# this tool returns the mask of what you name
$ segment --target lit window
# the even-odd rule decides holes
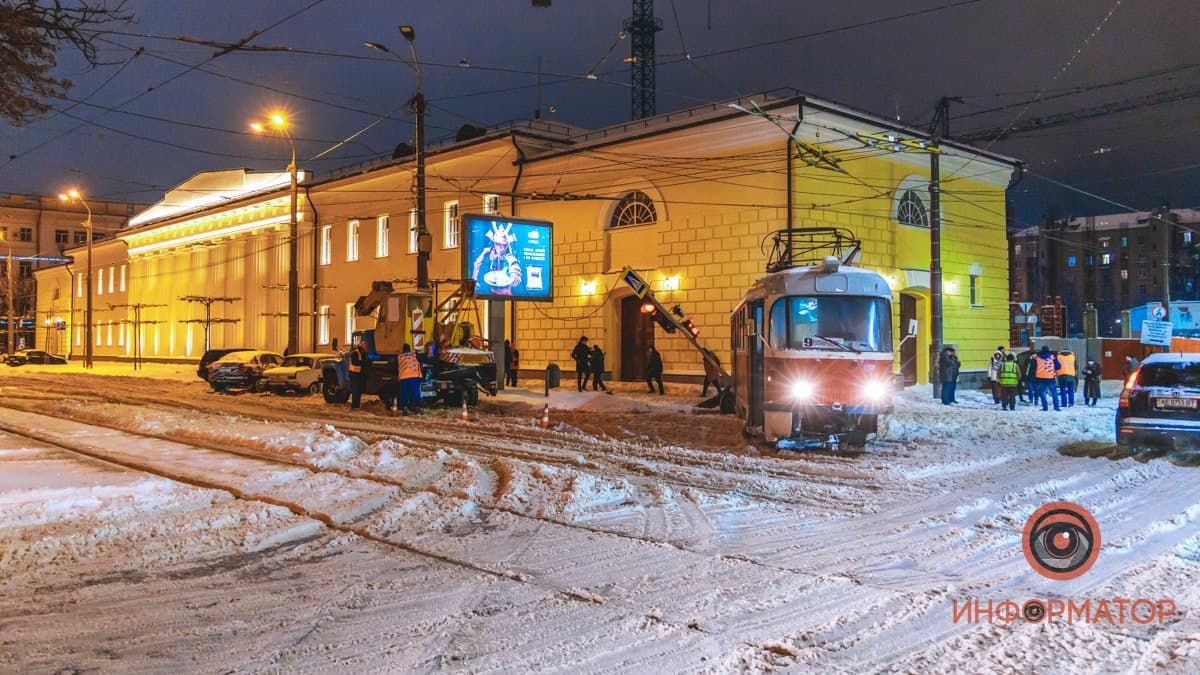
[[[1076,256],[1071,255],[1067,259],[1067,263],[1068,267],[1075,267],[1077,262]]]
[[[458,214],[459,210],[459,202],[455,201],[447,202],[443,205],[444,225],[444,248],[450,249],[459,247],[459,229],[460,227]]]
[[[1101,265],[1110,265],[1112,260],[1112,253],[1103,253],[1101,256]]]
[[[376,256],[381,258],[389,256],[389,242],[390,230],[389,217],[385,215],[377,218],[377,247]]]
[[[113,331],[114,325],[112,321],[107,322],[107,335],[106,342],[107,346],[113,346]]]
[[[652,224],[657,222],[657,215],[652,199],[643,192],[637,191],[626,195],[618,202],[610,223],[610,227],[615,228],[620,227]]]
[[[499,204],[500,196],[496,194],[486,194],[483,199],[483,210],[485,214],[497,215],[500,213],[499,208]]]
[[[102,346],[102,335],[100,330],[100,326],[99,322],[93,323],[93,330],[95,337],[95,346]]]
[[[347,234],[347,251],[346,260],[349,262],[357,261],[359,258],[359,221],[353,220],[348,223]]]
[[[1185,231],[1182,236],[1183,236],[1183,243],[1186,245],[1191,245],[1193,238],[1193,233],[1189,231]]]
[[[115,266],[110,266],[109,270],[108,283],[108,293],[111,294],[115,292],[115,288],[116,270]]]
[[[332,252],[332,225],[323,225],[320,230],[320,265],[327,265],[331,264]]]
[[[123,264],[120,268],[120,279],[119,288],[121,292],[126,292],[126,281],[127,265]]]
[[[1015,256],[1016,255],[1020,255],[1022,251],[1022,245],[1020,244],[1015,244],[1014,249]]]
[[[1128,280],[1129,276],[1128,270],[1126,269],[1121,269],[1120,272],[1120,278],[1123,280]]]
[[[76,325],[72,328],[74,328],[75,338],[74,343],[76,347],[80,347],[82,343],[82,327]]]
[[[318,344],[330,344],[330,305],[320,305],[318,314],[319,318],[318,327]]]
[[[408,253],[413,254],[418,253],[418,217],[416,209],[411,209],[409,213],[408,249]]]
[[[104,268],[99,268],[97,271],[97,278],[96,295],[103,295],[104,291]]]
[[[355,307],[355,303],[351,302],[352,303],[346,303],[345,310],[346,321],[345,330],[345,344],[348,348],[352,343],[352,335],[355,331],[356,323],[355,318],[356,314]]]
[[[972,307],[977,307],[981,306],[979,294],[979,275],[969,275],[969,302]]]
[[[125,327],[124,323],[119,323],[117,327],[117,332],[118,346],[125,346]],[[190,333],[191,325],[187,323],[189,332],[189,340],[190,338]],[[190,356],[190,351],[188,353]]]
[[[1128,236],[1124,235],[1123,234],[1120,238],[1120,243],[1121,247],[1127,247],[1128,245]]]

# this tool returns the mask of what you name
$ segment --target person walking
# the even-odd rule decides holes
[[[519,351],[516,347],[512,345],[510,340],[506,339],[504,342],[505,358],[505,382],[507,386],[516,387],[519,367]]]
[[[1100,397],[1102,370],[1099,364],[1092,360],[1088,360],[1082,372],[1084,379],[1084,395],[1085,405],[1089,407],[1094,407],[1097,403]]]
[[[581,336],[570,355],[575,362],[577,378],[577,390],[581,392],[586,388],[591,371],[590,360],[591,351],[588,344],[588,340],[587,336]]]
[[[957,356],[954,347],[945,347],[941,353],[938,364],[938,370],[941,383],[941,401],[943,405],[957,404],[956,395],[957,378],[959,374],[961,363]]]
[[[1074,402],[1077,380],[1076,357],[1069,349],[1058,352],[1058,366],[1056,372],[1057,383],[1061,407],[1065,408],[1074,406]]]
[[[1018,373],[1018,377],[1017,394],[1020,401],[1025,404],[1032,404],[1032,390],[1030,372],[1032,350],[1025,350],[1015,356]]]
[[[1033,364],[1035,375],[1035,392],[1036,400],[1040,401],[1043,412],[1048,410],[1047,394],[1053,403],[1054,411],[1060,410],[1059,400],[1056,385],[1056,375],[1058,368],[1058,358],[1053,354],[1048,346],[1043,345],[1033,360]]]
[[[987,376],[992,390],[993,400],[995,404],[1001,404],[1001,385],[999,381],[999,373],[1002,365],[1005,361],[1006,354],[1003,346],[998,346],[995,351],[991,356],[988,367]]]
[[[1125,355],[1125,363],[1123,371],[1123,379],[1127,379],[1136,371],[1140,364],[1137,358],[1130,354]]]
[[[997,374],[997,383],[1001,391],[1001,405],[1003,410],[1015,411],[1016,403],[1016,392],[1021,378],[1018,366],[1014,354],[1008,353],[1001,364]]]
[[[659,395],[664,395],[663,373],[664,367],[661,356],[654,346],[650,346],[646,370],[646,382],[650,393],[654,392],[654,384],[657,383],[658,391]]]
[[[720,378],[721,366],[720,359],[716,354],[705,348],[702,351],[702,358],[704,370],[705,371],[701,397],[706,397],[710,384],[719,394],[720,390],[720,386],[719,382]]]
[[[366,342],[362,339],[350,353],[348,367],[351,390],[351,409],[360,409],[362,396],[365,392],[367,377],[366,368],[368,359]]]
[[[607,393],[611,394],[607,387],[603,381],[603,376],[605,368],[605,355],[598,343],[592,348],[590,356],[590,363],[593,391],[602,390]]]
[[[421,407],[421,390],[422,370],[419,360],[409,344],[404,344],[402,353],[398,357],[399,404],[404,415],[415,414],[419,412]]]

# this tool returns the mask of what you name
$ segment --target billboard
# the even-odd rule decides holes
[[[462,216],[463,256],[463,275],[476,281],[476,297],[484,299],[548,301],[553,300],[552,285],[553,245],[552,226],[551,222],[483,214],[466,214]]]

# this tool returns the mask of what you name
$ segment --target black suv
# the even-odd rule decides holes
[[[209,378],[211,364],[231,353],[241,351],[251,351],[251,348],[226,348],[222,349],[211,349],[206,351],[200,359],[197,372],[198,376],[206,382]]]
[[[1154,354],[1148,357],[1129,378],[1121,395],[1116,415],[1116,439],[1118,446],[1126,450],[1155,449],[1179,450],[1200,448],[1200,354]]]

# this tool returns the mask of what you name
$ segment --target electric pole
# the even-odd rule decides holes
[[[6,232],[0,232],[0,236],[7,245],[6,272],[7,302],[6,331],[6,354],[13,355],[15,348],[15,342],[13,326],[14,318],[14,284],[12,244]]]
[[[930,379],[935,398],[939,395],[940,373],[937,366],[943,343],[943,299],[941,253],[940,167],[940,140],[949,134],[949,105],[952,99],[943,96],[938,102],[930,129],[930,179],[929,183],[930,201],[930,334]]]
[[[1162,229],[1161,236],[1161,244],[1162,252],[1161,263],[1162,303],[1167,312],[1165,320],[1170,322],[1171,286],[1171,262],[1172,224],[1170,218],[1171,214],[1168,206],[1164,204],[1157,211],[1157,219]]]
[[[632,17],[624,22],[625,32],[631,36],[631,81],[632,119],[641,119],[654,116],[656,112],[656,84],[655,63],[656,57],[655,34],[662,29],[662,21],[654,17],[653,0],[632,0]]]

